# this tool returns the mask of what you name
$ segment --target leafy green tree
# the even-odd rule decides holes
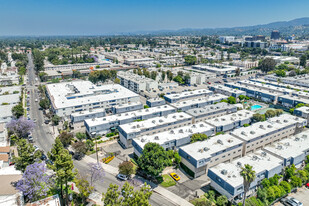
[[[302,179],[297,176],[292,176],[290,179],[290,183],[293,188],[296,187],[301,187],[302,185]]]
[[[87,150],[87,146],[86,143],[79,141],[77,142],[76,142],[73,144],[72,145],[73,148],[76,153],[82,156],[86,154]]]
[[[46,98],[42,99],[41,99],[39,103],[40,107],[44,109],[48,109],[50,105],[50,103],[48,99]]]
[[[177,82],[180,84],[184,84],[185,83],[182,77],[178,75],[173,79],[176,83]]]
[[[226,206],[228,203],[228,198],[226,196],[222,195],[218,197],[216,203],[216,205],[221,206]]]
[[[63,198],[63,184],[65,185],[66,201],[66,205],[68,205],[68,182],[73,181],[75,177],[76,173],[73,171],[74,167],[72,157],[69,153],[69,151],[65,149],[62,149],[59,155],[57,155],[53,167],[56,174],[56,177],[57,181],[61,188],[61,194]]]
[[[237,98],[239,98],[240,101],[241,99],[241,101],[245,99],[246,96],[245,95],[241,95]]]
[[[232,96],[231,96],[229,97],[228,98],[228,103],[231,104],[236,104],[236,98]]]
[[[62,150],[64,149],[63,145],[60,139],[59,138],[58,136],[55,140],[55,142],[52,146],[52,147],[51,151],[47,153],[48,158],[52,161],[54,161],[52,162],[56,161],[56,157],[60,155]],[[50,166],[49,164],[48,166]]]
[[[151,79],[156,80],[157,74],[157,72],[155,71],[151,71],[150,75],[151,77]]]
[[[121,163],[120,163],[118,167],[119,171],[119,173],[130,176],[135,173],[135,167],[133,163],[129,161],[125,161]]]
[[[253,120],[257,122],[265,121],[266,120],[265,115],[256,113],[257,114],[253,114]]]
[[[261,71],[266,73],[273,70],[275,68],[276,64],[275,60],[271,58],[267,58],[263,59],[263,60],[259,62],[259,67],[261,70]]]
[[[12,113],[15,118],[18,119],[22,116],[24,115],[24,109],[22,105],[23,104],[18,104],[12,108]]]
[[[86,200],[89,196],[94,190],[94,187],[90,185],[90,184],[86,178],[79,173],[77,173],[77,174],[74,181],[79,191],[79,194],[82,199],[83,203],[86,203]]]
[[[284,179],[287,180],[288,180],[295,175],[296,169],[295,165],[293,163],[292,165],[286,168],[285,167],[284,175]]]
[[[87,138],[87,137],[86,133],[78,132],[76,134],[76,138],[80,141],[82,141]]]
[[[54,125],[58,125],[61,118],[57,115],[55,115],[52,117],[52,121]]]
[[[161,74],[162,81],[164,81],[166,76],[166,72],[164,71],[162,71]]]
[[[284,181],[281,181],[279,185],[283,188],[284,188],[284,189],[286,193],[290,193],[291,191],[291,186],[288,182]]]
[[[261,200],[263,203],[267,204],[268,203],[267,198],[267,189],[266,188],[260,189],[262,188],[258,188],[257,194],[257,198]]]
[[[70,145],[73,139],[73,134],[71,133],[65,132],[67,131],[62,131],[59,136],[59,138],[64,147],[66,147]]]
[[[250,188],[250,184],[255,180],[256,176],[256,172],[253,170],[251,165],[247,164],[245,164],[244,167],[241,168],[240,174],[243,178],[244,191],[243,204],[244,205],[245,205],[246,195]]]
[[[300,65],[304,67],[306,67],[307,55],[302,55],[300,58]]]
[[[264,187],[262,188],[267,188],[271,186],[269,179],[265,178],[264,178],[261,183],[261,185]]]
[[[167,77],[170,82],[173,78],[173,74],[169,69],[166,74],[167,74]]]
[[[208,137],[206,134],[200,133],[196,133],[192,135],[191,138],[191,143],[193,143],[199,141],[203,141],[209,138]]]
[[[307,182],[308,178],[308,174],[306,170],[298,170],[296,174],[298,178],[299,177],[301,179],[303,184]]]
[[[197,59],[196,56],[189,55],[184,57],[186,65],[193,65],[197,63]]]
[[[286,72],[283,70],[276,70],[275,73],[277,76],[282,77],[286,77]]]
[[[27,143],[26,139],[19,139],[18,143],[17,141],[17,146],[18,156],[14,157],[13,160],[15,163],[15,167],[16,169],[21,171],[24,172],[27,166],[32,164],[35,163],[36,159],[37,161],[41,155],[41,153],[39,150],[35,151],[35,149],[32,144],[28,143]]]
[[[155,177],[159,175],[163,170],[166,166],[171,165],[171,160],[168,156],[167,152],[165,151],[163,147],[156,143],[147,143],[144,147],[143,154],[138,158],[137,162],[139,167],[146,172],[146,173]]]
[[[125,182],[125,183],[121,189],[121,191],[118,190],[119,186],[118,185],[110,184],[110,185],[106,193],[103,193],[103,195],[102,200],[105,206],[127,206],[131,205],[146,206],[150,206],[149,201],[150,197],[152,194],[150,186],[145,183],[143,187],[139,190],[134,190],[134,186],[130,186],[128,182]]]
[[[114,83],[116,84],[120,84],[121,82],[119,78],[115,78]]]

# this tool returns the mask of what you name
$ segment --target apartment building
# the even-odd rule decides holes
[[[117,114],[127,112],[143,109],[144,107],[144,105],[140,102],[131,102],[131,103],[116,105],[112,106],[112,108],[111,109],[113,114]]]
[[[296,108],[294,110],[294,115],[301,117],[307,120],[307,126],[309,122],[309,107],[305,106],[302,106],[304,107]]]
[[[206,105],[205,107],[190,109],[185,112],[189,114],[192,116],[193,116],[193,122],[196,123],[219,117],[225,115],[232,113],[237,112],[237,106],[223,102],[221,102],[214,105]]]
[[[283,166],[285,167],[289,166],[293,164],[298,168],[302,165],[308,154],[309,156],[309,131],[303,131],[303,132],[282,140],[266,147],[262,150],[273,155],[283,160]]]
[[[55,114],[61,117],[69,117],[72,113],[91,109],[102,108],[109,109],[113,106],[123,104],[140,101],[139,95],[117,84],[114,84],[98,86],[93,84],[89,81],[75,81],[71,82],[66,82],[54,84],[47,84],[46,89],[47,95],[51,102],[51,108]]]
[[[268,75],[264,77],[266,80],[278,82],[278,80],[279,78],[281,82],[286,84],[290,84],[304,87],[308,88],[309,86],[309,75],[305,74],[303,75],[299,75],[292,77],[284,77],[284,78],[276,76],[277,75]]]
[[[229,97],[221,94],[215,94],[210,96],[193,99],[185,100],[187,101],[182,101],[170,104],[170,105],[174,107],[179,111],[187,111],[194,108],[201,108],[206,106],[207,105],[213,104],[219,102],[224,99],[226,99]]]
[[[237,83],[226,83],[225,86],[235,89],[238,89],[246,92],[246,94],[248,97],[252,97],[257,99],[261,99],[262,101],[271,103],[276,104],[278,101],[278,97],[284,94],[281,92],[276,92],[268,89],[264,89],[250,86]]]
[[[241,110],[234,113],[207,120],[205,120],[206,123],[216,128],[216,132],[224,132],[232,130],[236,128],[242,127],[245,124],[249,124],[251,123],[254,112],[246,110]]]
[[[97,108],[99,109],[91,109],[86,111],[82,111],[73,113],[70,115],[70,119],[72,124],[79,123],[83,123],[84,120],[89,119],[102,117],[106,116],[106,114],[105,109],[101,108]]]
[[[181,101],[187,100],[195,98],[199,98],[212,95],[213,93],[213,92],[206,89],[198,89],[200,90],[189,91],[176,94],[172,94],[164,95],[164,99],[169,103],[175,103]]]
[[[269,153],[262,150],[258,150],[253,153],[247,155],[243,157],[237,159],[230,162],[222,163],[210,168],[208,171],[208,176],[211,181],[210,185],[217,191],[221,194],[226,196],[230,200],[241,200],[243,196],[244,190],[243,182],[243,178],[240,174],[241,168],[246,164],[251,165],[256,173],[256,178],[250,185],[250,190],[246,195],[251,195],[260,184],[264,178],[271,178],[276,174],[280,174],[283,169],[283,160]]]
[[[148,99],[146,102],[146,103],[149,107],[153,107],[160,106],[165,104],[165,100],[161,98],[151,98],[153,99]]]
[[[208,65],[196,65],[191,68],[195,69],[205,71],[211,72],[217,74],[215,75],[219,76],[231,73],[235,73],[236,69],[238,69],[239,68],[242,72],[242,68],[241,68],[234,66],[219,64],[210,64]]]
[[[187,126],[192,124],[192,118],[190,115],[183,112],[177,112],[179,113],[175,113],[160,117],[151,118],[144,121],[130,123],[121,125],[118,127],[120,139],[121,143],[127,148],[132,146],[132,139],[139,136],[146,135],[150,135],[182,127]]]
[[[218,93],[228,96],[232,96],[236,98],[237,98],[241,95],[246,95],[246,92],[241,90],[236,89],[232,89],[229,87],[221,85],[211,85],[213,86],[209,86],[209,88],[210,90],[216,92],[214,93]]]
[[[198,177],[202,175],[207,174],[209,168],[214,166],[223,162],[228,162],[233,160],[242,156],[243,142],[239,139],[229,134],[224,134],[222,135],[218,135],[211,138],[207,140],[193,143],[179,148],[179,154],[181,157],[181,163],[191,171],[194,178]]]
[[[84,122],[86,128],[86,132],[89,134],[93,133],[91,132],[95,132],[98,134],[103,134],[107,132],[112,128],[116,128],[120,125],[125,124],[136,121],[141,121],[157,117],[167,116],[168,115],[177,112],[176,109],[168,105],[164,105],[162,106],[154,107],[140,110],[123,113],[113,115],[99,118],[86,119]]]
[[[125,87],[134,92],[138,93],[142,91],[146,91],[157,90],[158,88],[158,82],[152,79],[148,78],[144,76],[141,76],[132,72],[124,72],[120,71],[117,74],[117,76],[120,80],[120,84]]]
[[[289,108],[294,107],[298,104],[301,103],[305,104],[309,104],[309,99],[296,96],[284,95],[282,95],[278,97],[278,103],[285,107]]]
[[[235,130],[231,132],[231,136],[232,135],[243,141],[243,152],[242,156],[260,149],[282,139],[286,138],[302,130],[302,129],[308,122],[304,119],[287,114],[283,114],[279,116],[271,118],[265,122],[261,122],[255,123],[247,127],[240,128]]]
[[[211,136],[215,134],[215,128],[203,122],[202,122],[195,124],[178,128],[148,136],[143,136],[137,137],[132,140],[132,144],[134,148],[134,153],[139,156],[142,154],[143,149],[146,144],[150,142],[154,143],[158,143],[160,145],[166,150],[173,150],[177,149],[182,146],[189,144],[191,140],[192,135],[197,133],[202,134],[206,134],[207,136]]]

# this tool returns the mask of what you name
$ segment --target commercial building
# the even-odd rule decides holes
[[[238,68],[242,71],[242,68],[236,67],[237,66],[232,66],[220,64],[216,64],[212,65],[196,65],[191,68],[195,69],[205,71],[211,72],[217,74],[215,75],[219,76],[231,73],[235,73]]]
[[[211,181],[210,185],[217,191],[223,195],[224,195],[230,200],[241,200],[243,196],[244,190],[243,181],[243,177],[240,175],[241,169],[245,164],[251,165],[256,173],[256,178],[250,185],[250,189],[247,195],[252,195],[257,187],[264,178],[271,178],[276,174],[280,174],[283,169],[283,161],[279,158],[271,154],[261,150],[259,150],[231,162],[222,163],[210,168],[208,172],[208,176]]]
[[[133,102],[124,104],[118,105],[113,105],[111,109],[113,114],[117,114],[127,112],[139,110],[144,108],[144,105],[140,102]]]
[[[308,154],[309,156],[309,131],[304,131],[300,133],[288,138],[282,140],[264,148],[263,150],[283,160],[283,165],[284,167],[289,166],[293,164],[298,168],[303,164],[305,159]]]
[[[132,144],[134,148],[134,153],[139,156],[142,154],[143,149],[146,144],[150,142],[155,143],[157,143],[162,146],[165,150],[174,150],[179,148],[180,147],[190,143],[192,135],[197,133],[201,134],[205,134],[208,136],[212,136],[215,132],[215,128],[203,122],[202,122],[195,124],[179,128],[178,128],[163,132],[152,135],[147,136],[143,136],[137,137],[133,139]]]
[[[142,76],[135,74],[132,72],[123,72],[121,71],[117,73],[117,76],[120,80],[120,84],[125,87],[137,93],[141,92],[142,91],[146,91],[157,90],[158,88],[158,82],[152,79]]]
[[[229,134],[225,134],[221,135],[218,135],[204,141],[195,142],[195,143],[180,147],[179,150],[179,154],[181,157],[181,163],[190,170],[191,175],[195,178],[207,173],[208,169],[213,166],[214,166],[223,162],[228,162],[233,160],[242,156],[242,151],[243,147],[242,145],[242,141],[237,138],[232,136]]]
[[[113,106],[123,104],[140,101],[139,95],[117,84],[97,86],[88,81],[74,81],[72,82],[68,82],[53,84],[47,84],[46,87],[47,95],[51,102],[51,107],[54,113],[61,117],[70,116],[72,113],[86,110],[99,108],[103,108],[107,109]]]
[[[251,123],[254,112],[246,110],[241,110],[234,113],[211,119],[204,121],[208,124],[216,128],[216,132],[224,132],[232,130],[236,128],[241,127],[245,124],[249,124]]]
[[[168,115],[176,112],[176,109],[168,105],[165,105],[161,106],[144,109],[118,114],[113,115],[99,118],[86,119],[84,123],[86,128],[87,133],[90,134],[95,131],[98,134],[102,134],[107,132],[112,128],[117,128],[118,126],[136,121],[141,121],[157,117],[167,116]]]
[[[209,119],[221,117],[221,116],[232,113],[237,112],[237,106],[223,102],[221,102],[214,105],[206,105],[205,107],[190,109],[185,112],[189,114],[192,116],[193,116],[193,122],[196,123],[203,121],[209,120]]]
[[[220,36],[219,39],[220,43],[225,43],[228,42],[226,43],[232,42],[236,39],[235,38],[234,36]]]
[[[243,156],[249,153],[253,152],[282,139],[286,138],[302,130],[302,129],[308,122],[304,119],[287,114],[283,114],[279,116],[271,118],[265,122],[261,122],[255,123],[247,127],[240,128],[235,130],[231,132],[231,136],[232,135],[243,141]]]
[[[233,97],[237,98],[241,95],[246,95],[246,92],[241,90],[236,89],[232,89],[229,87],[221,85],[211,85],[213,86],[209,86],[209,88],[210,90],[216,92],[214,93],[218,93],[229,96],[233,96]]]
[[[181,101],[195,98],[199,98],[211,95],[213,94],[213,92],[206,89],[198,89],[200,90],[189,91],[176,94],[172,94],[164,95],[164,98],[167,102],[172,103],[178,102]]]
[[[273,30],[271,33],[271,39],[275,40],[279,40],[280,38],[280,32],[277,30]]]
[[[146,102],[146,103],[149,107],[153,107],[160,106],[165,104],[165,100],[161,98],[151,98],[153,99],[148,99]]]
[[[179,111],[187,111],[194,108],[199,108],[204,107],[207,105],[213,104],[219,102],[224,99],[226,99],[229,97],[221,94],[215,94],[213,95],[196,99],[191,99],[170,104],[170,105],[174,107]]]
[[[192,124],[192,118],[190,115],[183,112],[178,112],[180,113],[175,113],[165,116],[148,119],[144,121],[130,123],[121,125],[118,127],[120,139],[121,143],[126,147],[131,147],[132,141],[133,138],[144,135],[150,135],[182,127],[187,126]]]

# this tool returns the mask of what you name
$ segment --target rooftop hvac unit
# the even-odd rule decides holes
[[[225,169],[224,168],[221,172],[221,174],[226,175],[227,175],[227,170]]]

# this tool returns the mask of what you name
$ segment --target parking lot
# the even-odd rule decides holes
[[[299,188],[296,193],[292,193],[287,196],[292,197],[298,200],[303,203],[304,206],[309,206],[309,189],[308,189],[304,187],[300,188]],[[285,206],[281,203],[277,203],[275,204],[273,205],[275,206]]]

